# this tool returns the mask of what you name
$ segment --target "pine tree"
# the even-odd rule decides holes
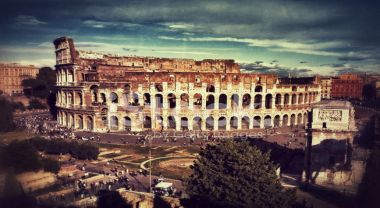
[[[251,146],[246,142],[235,142],[231,140],[227,140],[217,145],[207,145],[200,153],[198,159],[192,167],[193,173],[186,182],[186,190],[193,200],[199,202],[198,206],[203,207],[253,207],[257,208],[266,207],[278,207],[280,208],[291,207],[295,199],[295,192],[292,190],[287,190],[282,187],[276,173],[276,167],[270,160],[270,153],[263,153],[255,146]]]

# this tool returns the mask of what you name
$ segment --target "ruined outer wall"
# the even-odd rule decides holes
[[[304,124],[311,104],[320,100],[320,86],[318,82],[294,85],[280,84],[276,76],[269,74],[241,74],[239,65],[232,60],[208,60],[198,61],[187,59],[171,59],[144,57],[116,57],[75,51],[72,40],[67,38],[60,38],[55,41],[57,60],[57,84],[59,89],[57,95],[58,121],[60,125],[75,129],[83,129],[100,132],[109,131],[115,131],[172,130],[240,130],[288,125]]]

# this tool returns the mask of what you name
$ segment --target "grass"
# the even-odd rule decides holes
[[[16,130],[14,131],[13,131],[5,133],[1,133],[0,136],[0,142],[7,143],[9,143],[14,140],[22,140],[31,138],[37,135],[28,132],[24,130]]]

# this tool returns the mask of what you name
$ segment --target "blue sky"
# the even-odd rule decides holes
[[[291,74],[297,76],[303,76],[316,74],[331,75],[346,72],[379,72],[380,60],[379,50],[380,42],[380,5],[371,1],[331,1],[323,0],[315,1],[301,0],[229,1],[225,0],[211,1],[135,0],[131,1],[111,0],[107,1],[91,0],[28,0],[2,0],[0,4],[0,28],[0,62],[16,62],[41,66],[54,66],[54,52],[52,41],[57,37],[68,36],[73,38],[78,49],[96,51],[110,54],[205,59],[211,58],[234,59],[241,64],[246,71],[264,73],[273,72],[283,75]]]

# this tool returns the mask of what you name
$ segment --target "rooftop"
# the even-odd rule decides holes
[[[315,103],[313,107],[321,108],[326,109],[344,108],[348,109],[353,107],[349,101],[335,100],[322,100],[321,102]]]

